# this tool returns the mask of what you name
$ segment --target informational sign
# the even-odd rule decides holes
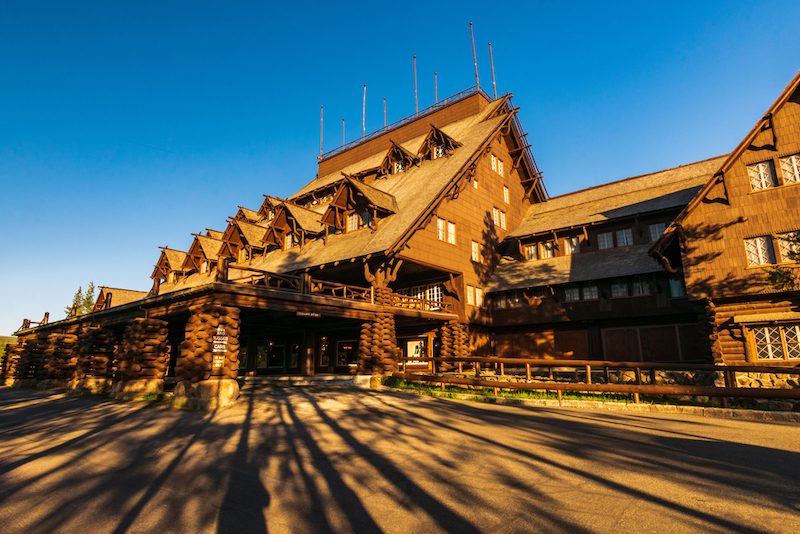
[[[322,314],[315,312],[306,312],[298,311],[297,313],[296,311],[296,316],[301,317],[307,317],[320,318]]]
[[[213,367],[224,367],[225,354],[228,348],[228,338],[226,328],[222,327],[218,327],[215,334],[212,338],[213,348],[212,350],[213,354]]]

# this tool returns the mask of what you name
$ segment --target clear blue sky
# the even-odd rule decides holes
[[[15,331],[25,317],[38,321],[46,310],[59,320],[77,287],[89,283],[147,291],[160,246],[187,250],[193,233],[208,227],[222,230],[239,205],[257,209],[264,195],[288,196],[314,177],[319,149],[319,110],[325,105],[325,151],[340,145],[342,117],[346,119],[348,141],[361,135],[362,84],[367,84],[367,131],[382,127],[382,98],[386,96],[389,123],[414,113],[413,57],[416,53],[421,109],[434,103],[434,71],[438,73],[440,99],[475,84],[469,22],[473,21],[482,87],[492,90],[487,42],[492,41],[498,93],[511,92],[551,195],[705,159],[731,151],[800,69],[800,2],[633,2],[577,3],[555,2],[421,4],[301,2],[51,2],[9,0],[0,4],[0,233],[0,336]]]

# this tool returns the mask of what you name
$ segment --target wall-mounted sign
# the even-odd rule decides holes
[[[320,313],[314,312],[304,312],[298,311],[297,313],[296,311],[296,316],[301,317],[307,317],[320,318],[322,315]]]
[[[214,336],[212,336],[213,367],[223,367],[224,365],[225,354],[228,348],[228,338],[226,330],[224,327],[218,327]]]

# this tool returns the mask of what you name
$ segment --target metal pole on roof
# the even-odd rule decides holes
[[[490,58],[492,74],[493,86],[494,99],[496,100],[497,98],[496,86],[495,77],[495,73],[494,69],[492,51],[491,42],[489,42],[488,45],[489,46]]]
[[[383,97],[383,107],[384,129],[386,126],[386,97]]]
[[[366,96],[367,86],[365,83],[364,86],[363,100],[362,121],[362,137],[365,137],[366,133],[365,123],[366,103]]]
[[[320,156],[322,156],[323,150],[323,107],[321,104],[320,127]]]
[[[476,81],[476,85],[479,89],[479,81],[477,61],[474,42],[474,35],[473,31],[472,22],[469,23],[470,29],[472,41],[472,45],[474,61],[475,69]]]
[[[346,145],[345,144],[345,120],[343,117],[342,122],[342,146]]]
[[[416,55],[413,56],[414,64],[414,76],[415,98],[415,115],[418,114],[418,102],[417,81],[416,59]]]
[[[434,73],[435,83],[435,103],[438,103],[438,83],[437,72]]]

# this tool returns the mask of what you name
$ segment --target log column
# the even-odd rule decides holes
[[[470,356],[470,349],[467,325],[456,320],[451,320],[440,328],[440,337],[442,344],[439,355],[443,358],[464,358]],[[443,363],[440,367],[441,370],[450,370],[456,367],[452,364],[448,363]]]
[[[388,311],[378,313],[375,321],[362,324],[359,345],[359,357],[357,372],[361,374],[381,374],[395,372],[398,367],[397,363],[400,352],[397,345],[394,314]],[[365,263],[364,267],[366,280],[373,286],[375,304],[391,307],[393,303],[392,289],[387,286],[396,279],[399,268],[402,264],[402,260],[387,260],[376,266],[374,273],[370,271],[369,265]]]
[[[113,373],[113,358],[115,347],[115,335],[111,330],[104,328],[96,328],[86,327],[78,336],[74,351],[76,358],[75,379],[68,385],[69,389],[89,391],[93,393],[100,393],[111,387],[111,380]]]
[[[146,318],[138,318],[126,327],[121,342],[117,347],[115,355],[116,370],[114,374],[114,383],[111,394],[113,398],[128,400],[149,394],[159,394],[163,392],[163,380],[168,364],[168,346],[167,339],[168,335],[167,322],[162,320]]]
[[[47,341],[48,346],[44,351],[45,360],[44,363],[45,374],[47,379],[52,380],[63,381],[72,380],[76,369],[76,358],[74,354],[74,348],[76,344],[78,336],[73,333],[53,333],[48,336]]]

